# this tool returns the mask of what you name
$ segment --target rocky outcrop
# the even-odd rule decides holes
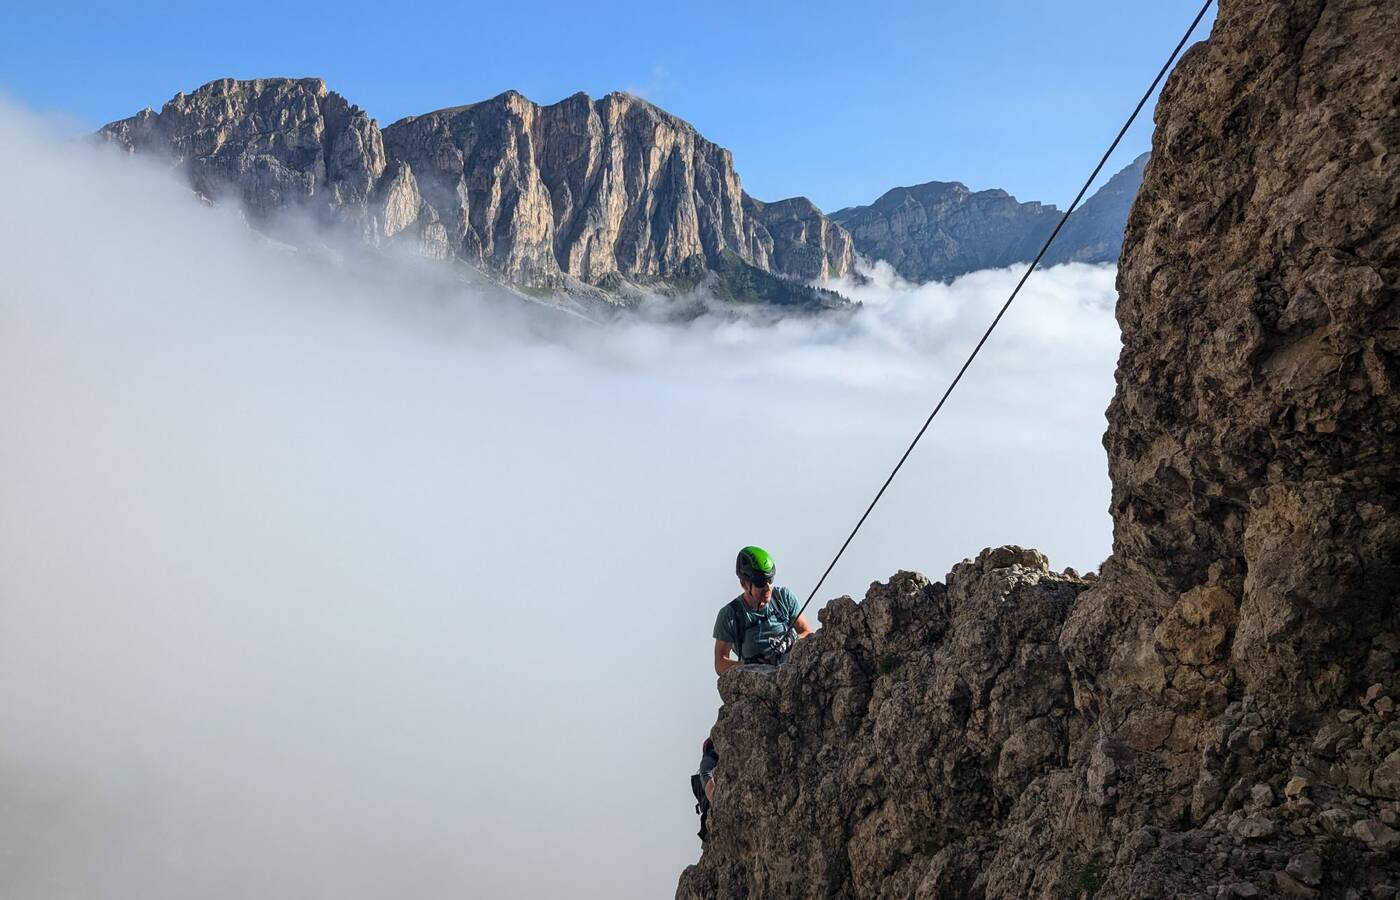
[[[842,208],[829,216],[850,231],[857,252],[869,258],[887,260],[902,277],[915,282],[944,281],[980,269],[1003,267],[1032,261],[1063,215],[1054,205],[1021,201],[1001,190],[971,191],[959,182],[932,182],[912,187],[892,189],[869,206]],[[1047,265],[1069,262],[1106,263],[1117,262],[1129,209],[1137,191],[1148,154],[1144,154],[1115,175],[1072,214],[1041,263]]]
[[[232,195],[264,223],[291,209],[312,211],[319,220],[351,225],[373,243],[411,241],[422,254],[463,259],[518,284],[555,288],[572,279],[588,284],[664,281],[705,266],[745,264],[767,273],[804,281],[838,277],[852,270],[854,256],[849,236],[802,198],[766,205],[745,196],[728,151],[704,139],[690,124],[632,95],[615,93],[596,101],[581,93],[543,108],[513,91],[479,103],[407,118],[384,129],[317,79],[221,80],[101,130],[102,137],[133,152],[161,155],[185,171],[198,193],[215,201]]]
[[[865,896],[913,898],[927,879],[931,886],[971,885],[1013,802],[1045,766],[1063,764],[1074,721],[1068,669],[1055,643],[1065,618],[1086,583],[1071,574],[1051,573],[1039,552],[1003,547],[955,567],[944,585],[902,572],[885,585],[875,585],[860,605],[841,597],[822,610],[819,636],[799,643],[783,668],[736,668],[719,680],[724,705],[713,734],[721,760],[704,858],[683,876],[678,897],[693,898]]]
[[[1033,898],[1395,897],[1400,885],[1400,409],[1400,243],[1396,37],[1400,7],[1381,0],[1224,0],[1209,42],[1189,50],[1163,92],[1151,159],[1128,225],[1118,282],[1124,346],[1105,440],[1113,484],[1114,552],[1096,579],[1053,572],[1035,552],[1003,547],[956,567],[942,585],[906,573],[873,588],[862,603],[835,600],[785,669],[732,669],[719,682],[725,703],[713,733],[721,758],[710,842],[681,879],[678,897],[804,896]]]

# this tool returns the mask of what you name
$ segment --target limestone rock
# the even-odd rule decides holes
[[[620,281],[699,283],[695,271],[729,273],[727,284],[741,287],[770,274],[803,282],[845,276],[855,264],[850,236],[802,197],[767,205],[744,195],[729,152],[703,138],[690,124],[636,97],[615,92],[595,101],[582,93],[542,107],[512,91],[482,102],[406,118],[384,129],[317,79],[222,80],[170,100],[159,114],[149,110],[102,128],[99,136],[130,151],[161,156],[186,173],[197,193],[212,200],[237,199],[263,227],[298,209],[311,212],[318,222],[349,225],[373,245],[405,241],[425,256],[460,259],[526,287],[556,289],[575,281],[608,288]],[[833,298],[797,284],[775,293],[808,310],[829,308]],[[749,267],[759,274],[731,277]]]
[[[1250,816],[1233,824],[1230,830],[1233,835],[1244,840],[1253,840],[1270,836],[1276,832],[1276,823],[1271,819],[1261,816]]]
[[[1308,850],[1292,858],[1287,865],[1286,869],[1287,873],[1305,884],[1315,886],[1321,883],[1323,874],[1321,857],[1316,851]]]
[[[855,263],[854,243],[846,230],[824,215],[806,198],[800,197],[769,203],[765,203],[743,194],[743,205],[747,220],[751,223],[751,253],[755,262],[770,270],[791,278],[807,281],[838,278],[853,271]]]
[[[157,113],[149,109],[100,129],[99,137],[126,150],[164,158],[186,174],[197,193],[216,202],[233,195],[251,216],[264,221],[289,210],[303,210],[324,221],[350,223],[368,234],[387,236],[382,206],[372,202],[372,192],[388,166],[381,134],[375,122],[318,79],[271,79],[240,81],[221,78],[189,94],[179,93]],[[413,197],[393,197],[397,207],[415,206]]]
[[[1388,853],[1400,847],[1400,833],[1377,820],[1368,820],[1356,823],[1353,827],[1353,833],[1372,850],[1384,853]]]

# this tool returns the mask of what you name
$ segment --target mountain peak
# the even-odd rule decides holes
[[[801,284],[777,285],[741,273],[741,266],[802,282],[845,274],[855,261],[849,236],[809,204],[787,204],[774,213],[746,208],[730,152],[703,138],[691,124],[632,94],[613,92],[596,101],[581,92],[544,107],[512,89],[483,101],[408,117],[383,128],[316,79],[220,79],[170,101],[159,114],[142,114],[103,127],[101,137],[132,152],[159,153],[188,174],[197,193],[209,199],[237,197],[260,223],[271,223],[284,209],[299,208],[359,233],[372,245],[405,244],[430,257],[459,259],[525,287],[559,291],[579,282],[589,285],[693,283],[697,265],[719,271],[737,285],[765,285],[761,293],[797,307],[828,308],[834,300]]]

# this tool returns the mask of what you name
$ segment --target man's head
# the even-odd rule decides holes
[[[764,549],[754,546],[748,546],[739,551],[736,563],[736,572],[743,590],[743,597],[746,605],[751,609],[761,609],[771,598],[776,566],[771,556]]]

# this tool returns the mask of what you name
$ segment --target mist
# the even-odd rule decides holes
[[[169,171],[52,136],[28,111],[0,106],[0,162],[7,176],[0,229],[0,807],[0,894],[8,898],[666,897],[700,849],[687,781],[717,709],[711,631],[717,610],[738,592],[731,566],[738,547],[759,543],[777,557],[780,581],[804,598],[1024,268],[973,273],[949,285],[907,285],[882,262],[833,287],[863,304],[855,315],[760,324],[714,316],[679,326],[629,319],[601,327],[522,303],[504,304],[430,266],[385,259],[368,270],[348,250],[306,255],[258,239],[231,209],[202,207]],[[1054,566],[1094,570],[1109,552],[1108,483],[1100,441],[1118,347],[1112,268],[1070,265],[1037,272],[812,606],[911,568],[937,578],[984,547],[1014,542],[1046,551]]]

